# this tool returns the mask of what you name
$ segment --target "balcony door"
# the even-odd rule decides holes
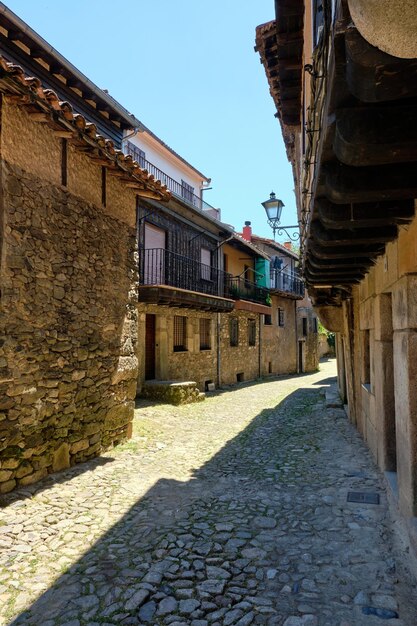
[[[144,238],[145,244],[143,270],[143,284],[152,284],[157,285],[165,283],[165,259],[166,237],[166,231],[151,224],[145,223],[145,236]]]

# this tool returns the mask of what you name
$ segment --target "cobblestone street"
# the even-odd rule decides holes
[[[124,625],[219,626],[260,624],[286,626],[414,626],[417,622],[416,589],[407,570],[406,561],[393,538],[382,481],[364,445],[341,408],[325,408],[324,393],[335,374],[335,361],[326,361],[318,373],[240,385],[236,389],[210,394],[205,402],[179,407],[138,402],[133,439],[95,460],[3,497],[0,518],[0,624],[41,626]],[[381,504],[347,503],[348,491],[378,492]]]

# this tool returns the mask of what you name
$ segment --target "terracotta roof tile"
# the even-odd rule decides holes
[[[20,66],[9,63],[0,55],[0,91],[10,97],[10,102],[19,106],[24,106],[32,113],[40,113],[45,115],[43,121],[56,130],[61,130],[69,132],[76,147],[82,148],[85,154],[94,160],[102,162],[109,170],[122,175],[122,181],[137,185],[136,192],[141,196],[141,191],[154,194],[154,199],[168,201],[171,195],[167,187],[157,180],[128,155],[124,155],[120,150],[116,149],[112,141],[105,138],[98,134],[96,125],[86,120],[84,116],[73,112],[71,104],[61,101],[53,90],[43,88],[40,80],[35,77],[28,77]]]

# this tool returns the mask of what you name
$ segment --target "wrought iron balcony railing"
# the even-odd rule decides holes
[[[302,279],[292,274],[287,273],[282,270],[276,269],[271,269],[270,277],[271,285],[271,291],[275,290],[293,294],[300,297],[304,297],[304,283]]]
[[[202,198],[193,193],[187,186],[185,186],[168,175],[143,157],[142,156],[139,163],[142,168],[145,169],[157,179],[167,186],[170,191],[176,196],[201,211],[207,211],[214,212],[214,216],[219,215],[219,210],[202,200]]]
[[[210,266],[198,262],[191,258],[160,248],[144,250],[141,255],[140,266],[140,285],[165,285],[215,296],[224,296],[225,290],[225,284],[228,280],[228,275],[222,271]]]
[[[140,261],[140,285],[165,285],[191,291],[238,300],[242,299],[264,304],[270,304],[269,290],[241,277],[235,277],[214,267],[200,263],[191,258],[160,248],[142,250]]]
[[[246,300],[267,305],[271,304],[269,289],[261,287],[241,276],[235,277],[228,275],[228,278],[225,284],[226,288],[225,296],[237,300]]]

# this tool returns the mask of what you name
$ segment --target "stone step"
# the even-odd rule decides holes
[[[205,399],[205,393],[199,391],[196,381],[162,380],[151,380],[145,382],[142,391],[141,396],[147,398],[175,405],[189,404],[189,403],[201,401]]]

